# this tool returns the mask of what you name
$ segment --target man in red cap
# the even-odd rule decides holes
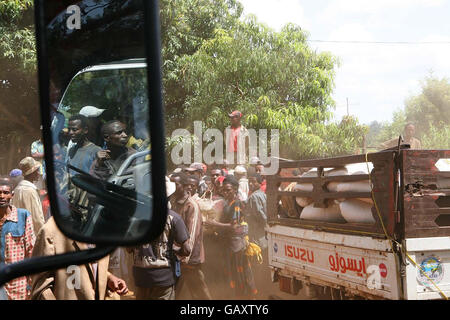
[[[236,110],[229,114],[231,126],[226,128],[227,146],[227,159],[231,159],[231,153],[233,157],[233,161],[238,164],[245,164],[246,160],[247,141],[248,131],[241,123],[241,119],[243,115],[241,111]]]

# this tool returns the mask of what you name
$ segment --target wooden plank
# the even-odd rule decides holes
[[[324,192],[320,194],[320,198],[321,197],[329,199],[350,198],[371,198],[371,193],[369,192]],[[304,191],[276,191],[278,195],[283,196],[306,197],[310,197],[312,198],[319,197],[319,195],[313,191],[314,192]]]
[[[307,160],[285,161],[279,161],[279,168],[314,167],[333,168],[340,167],[344,166],[345,164],[360,163],[366,163],[366,154],[361,155],[356,155],[336,157],[331,158],[317,159]],[[395,151],[390,150],[388,151],[382,151],[375,153],[369,153],[367,156],[367,160],[370,162],[385,160],[392,160]]]
[[[337,176],[315,177],[283,177],[271,176],[270,180],[274,182],[288,182],[307,183],[311,183],[315,182],[320,181],[324,183],[335,182],[347,182],[360,181],[364,181],[369,179],[369,174],[359,174],[357,175],[343,175]]]

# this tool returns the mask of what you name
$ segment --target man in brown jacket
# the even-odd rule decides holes
[[[37,235],[39,231],[45,222],[42,206],[38,189],[33,183],[38,180],[40,176],[39,170],[41,165],[31,157],[26,157],[20,161],[19,166],[23,173],[24,179],[18,184],[14,190],[14,195],[12,199],[11,204],[18,208],[22,208],[27,210],[31,213],[32,217],[34,233]]]
[[[73,265],[63,269],[55,270],[50,270],[32,276],[32,283],[31,300],[104,300],[109,298],[114,299],[114,293],[121,295],[126,294],[128,290],[126,283],[121,279],[116,277],[108,271],[109,255],[98,261],[78,266]],[[37,237],[33,252],[33,256],[48,256],[89,249],[88,245],[70,239],[63,235],[54,221],[52,216],[42,228]]]
[[[198,180],[193,176],[188,176],[183,173],[179,174],[180,184],[176,187],[180,189],[174,194],[175,196],[171,201],[172,209],[181,216],[186,226],[189,233],[189,244],[191,251],[189,256],[181,258],[181,276],[177,284],[177,299],[186,299],[189,292],[193,300],[211,300],[210,292],[206,283],[204,274],[202,270],[202,266],[205,261],[205,257],[203,239],[202,215],[199,207],[195,200],[192,196],[195,195],[198,185]]]

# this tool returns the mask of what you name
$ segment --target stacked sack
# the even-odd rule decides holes
[[[371,198],[354,198],[350,199],[338,199],[338,201],[341,213],[345,220],[350,223],[362,223],[371,224],[375,223],[372,212],[373,202]],[[371,187],[368,180],[361,180],[363,181],[343,182],[338,183],[336,191],[339,192],[371,192]],[[352,164],[346,165],[348,175],[369,174],[373,168],[372,163],[369,163],[369,171],[366,163],[356,163]]]
[[[326,208],[318,208],[314,207],[313,199],[308,197],[296,197],[296,201],[299,206],[304,208],[303,209],[300,216],[300,219],[314,220],[319,221],[342,223],[346,222],[340,212],[339,206],[334,200],[329,200]],[[324,176],[328,176],[347,175],[347,169],[345,168],[332,168],[324,171]],[[313,185],[310,183],[299,183],[294,187],[294,191],[313,191]],[[315,168],[303,174],[301,177],[317,177],[317,169]],[[327,187],[329,191],[337,191],[338,182],[330,182]]]
[[[329,222],[342,223],[348,222],[351,223],[375,223],[371,210],[373,203],[371,198],[364,198],[328,200],[327,208],[315,208],[313,202],[312,198],[306,197],[296,197],[296,201],[299,206],[303,208],[299,219],[304,219]],[[329,182],[326,189],[331,192],[371,192],[371,188],[368,179],[363,181],[347,182]],[[369,171],[366,163],[347,164],[344,168],[335,168],[324,170],[324,176],[352,175],[361,174],[368,174],[373,168],[372,163],[369,163]],[[295,191],[313,191],[313,185],[310,183],[299,183],[294,188]],[[311,169],[300,177],[317,177],[317,169]]]

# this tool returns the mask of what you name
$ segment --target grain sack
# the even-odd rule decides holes
[[[363,201],[356,199],[349,199],[344,201],[339,204],[341,214],[344,218],[346,222],[351,223],[359,223],[374,224],[375,222],[373,217],[371,207],[372,209],[372,204],[369,204]]]
[[[341,216],[339,205],[332,203],[326,208],[316,208],[311,204],[305,207],[300,215],[300,219],[312,220],[319,221],[329,222],[344,223],[347,221]]]
[[[324,171],[324,176],[329,176],[346,175],[348,171],[344,168],[326,168]],[[302,191],[313,192],[313,185],[310,183],[299,183],[294,187],[294,191]],[[299,206],[303,207],[307,206],[313,202],[312,198],[308,197],[296,197],[296,201]],[[318,169],[314,168],[301,175],[301,177],[317,177],[317,170]],[[331,182],[327,184],[327,189],[331,192],[335,192],[337,187],[339,183],[337,182]]]
[[[336,192],[371,192],[371,188],[369,182],[369,180],[361,180],[363,181],[346,182],[342,182],[338,184]],[[357,199],[372,205],[373,203],[371,196],[370,198],[355,198]],[[339,199],[339,203],[340,202],[347,200],[348,199]]]
[[[364,161],[363,163],[358,163],[348,164],[344,167],[346,168],[349,175],[360,174],[368,174],[372,171],[373,167],[373,164],[370,162],[367,163],[367,165]],[[368,165],[369,169],[368,171],[367,167]]]
[[[441,172],[449,172],[450,170],[450,159],[449,159],[442,158],[437,161],[435,165],[437,169]],[[446,189],[450,188],[450,178],[438,176],[437,181],[437,187],[440,189]]]

